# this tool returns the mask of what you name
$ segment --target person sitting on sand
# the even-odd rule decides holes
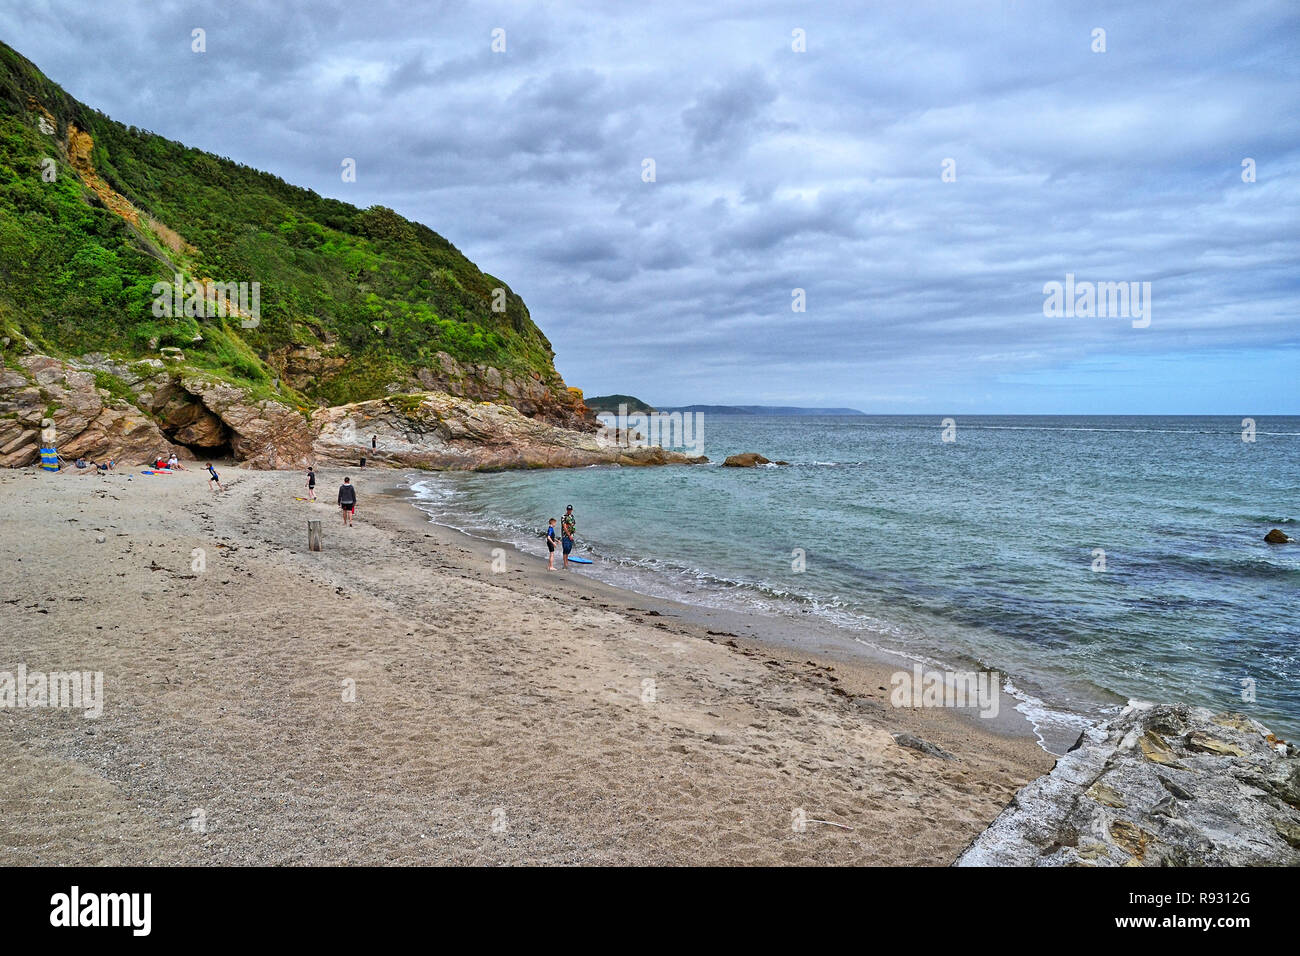
[[[563,556],[562,560],[564,569],[568,568],[568,557],[573,547],[576,533],[576,517],[573,513],[573,505],[568,505],[564,516],[561,521],[561,539]]]
[[[214,483],[217,491],[225,491],[220,481],[218,474],[210,462],[206,464],[206,468],[209,475],[209,488],[212,490]]]
[[[357,500],[355,488],[350,482],[350,478],[345,476],[338,493],[338,501],[343,513],[343,522],[345,526],[351,526]]]
[[[313,467],[309,466],[307,470],[307,483],[308,497],[310,501],[315,502],[316,498],[315,492],[316,478]]]
[[[185,470],[183,465],[179,461],[177,454],[173,452],[168,460],[167,465],[168,469],[173,470]]]
[[[546,542],[548,550],[548,570],[556,570],[554,566],[554,555],[556,547],[556,518],[550,518],[546,536]]]

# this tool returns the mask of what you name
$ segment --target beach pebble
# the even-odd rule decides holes
[[[96,542],[101,544],[106,542],[106,537],[102,534],[96,536]]]

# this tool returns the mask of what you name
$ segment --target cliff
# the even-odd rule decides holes
[[[222,383],[289,409],[351,403],[420,389],[512,405],[525,415],[580,430],[596,428],[578,390],[568,388],[554,368],[552,348],[520,297],[502,280],[484,273],[439,234],[380,205],[365,210],[288,184],[275,176],[111,120],[70,96],[14,50],[0,42],[0,238],[0,338],[8,339],[3,365],[21,375],[20,357],[37,354],[68,361],[92,352],[129,365],[179,348],[188,375]],[[191,443],[160,419],[157,425],[177,443]]]

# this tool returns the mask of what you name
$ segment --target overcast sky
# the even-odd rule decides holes
[[[0,35],[77,98],[119,120],[240,161],[362,207],[380,202],[428,225],[522,295],[554,346],[560,373],[591,395],[622,391],[661,405],[693,402],[846,405],[876,412],[1300,413],[1300,3],[1274,2],[1053,3],[1048,0],[821,2],[475,3],[366,0],[307,3],[7,0],[0,9]],[[1044,287],[1072,272],[1078,281],[1151,282],[1150,326],[1119,317],[1044,316]],[[356,159],[356,183],[341,181],[343,159]],[[206,31],[206,53],[192,52],[194,29]],[[793,289],[805,289],[806,312],[792,311]],[[1256,182],[1243,182],[1243,160],[1254,160]],[[492,51],[496,28],[504,30],[505,52]],[[644,160],[654,160],[655,182],[643,181]]]

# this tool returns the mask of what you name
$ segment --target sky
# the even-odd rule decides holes
[[[233,159],[361,207],[381,203],[434,229],[522,296],[553,345],[560,374],[587,394],[630,393],[656,405],[711,403],[849,406],[876,413],[1300,414],[1300,3],[1276,2],[1049,3],[1044,0],[860,2],[452,2],[329,0],[314,3],[7,0],[0,9],[0,36],[78,99],[121,121]],[[1137,283],[1146,316],[1044,309],[1051,283]],[[346,159],[355,160],[355,183],[342,178]]]

